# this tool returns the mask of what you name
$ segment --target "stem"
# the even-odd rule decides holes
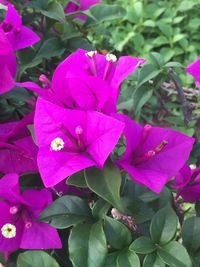
[[[180,225],[182,225],[184,220],[184,212],[185,214],[184,210],[183,210],[181,205],[175,200],[173,196],[172,197],[172,206],[178,217]]]
[[[178,77],[172,69],[169,69],[168,76],[169,74],[169,77],[173,82],[175,86],[178,93],[178,94],[181,104],[184,117],[184,121],[186,125],[191,121],[192,113],[194,106],[189,102],[187,100],[182,87],[180,83],[180,81]]]
[[[140,230],[138,226],[135,222],[133,218],[130,216],[124,215],[120,213],[117,209],[113,208],[111,211],[112,217],[117,220],[124,224],[125,225],[134,233],[135,237],[140,237],[142,235],[142,231]]]

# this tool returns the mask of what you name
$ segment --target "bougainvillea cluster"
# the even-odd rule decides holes
[[[122,172],[127,172],[132,182],[147,187],[155,193],[160,193],[164,186],[170,182],[172,190],[177,190],[177,199],[180,195],[186,202],[194,202],[200,199],[200,173],[199,168],[191,169],[187,164],[195,139],[175,130],[149,125],[140,125],[130,117],[118,112],[117,105],[121,83],[147,61],[145,59],[128,56],[117,57],[112,53],[101,54],[96,51],[88,51],[80,49],[70,55],[56,67],[51,80],[43,72],[38,78],[42,86],[32,81],[21,82],[16,80],[17,63],[15,54],[17,50],[31,46],[40,40],[37,34],[27,27],[23,25],[21,17],[13,5],[8,3],[5,19],[0,23],[0,93],[2,94],[17,86],[23,87],[37,95],[36,107],[32,112],[19,121],[7,121],[0,124],[0,172],[2,176],[0,183],[0,210],[2,215],[0,221],[0,250],[7,255],[20,248],[25,249],[38,249],[61,248],[62,244],[56,229],[46,223],[38,221],[42,211],[51,204],[53,200],[52,196],[56,187],[73,175],[92,166],[103,170],[107,161],[110,157]],[[19,176],[29,173],[39,173],[43,182],[43,188],[21,190],[19,184]],[[79,6],[74,3],[69,3],[65,9],[66,13],[87,9],[100,1],[81,1]],[[186,68],[188,72],[195,77],[196,81],[200,83],[199,59]],[[125,144],[125,152],[116,159],[113,152],[122,138]],[[34,129],[35,141],[31,133],[29,127],[33,125]]]

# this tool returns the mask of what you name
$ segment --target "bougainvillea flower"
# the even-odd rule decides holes
[[[0,124],[0,172],[5,174],[10,172],[14,172],[20,174],[28,172],[34,172],[38,171],[37,164],[37,147],[34,143],[31,136],[30,132],[26,126],[33,124],[33,115],[32,113],[24,117],[21,121],[15,122],[11,122]]]
[[[14,83],[14,78],[16,74],[16,57],[10,44],[5,35],[3,31],[0,30],[0,78],[0,94],[4,93],[13,88],[15,84]]]
[[[80,95],[82,94],[81,90],[86,92],[88,97],[90,94],[90,99],[95,98],[99,100],[99,97],[102,101],[100,109],[106,113],[116,112],[116,105],[120,86],[123,80],[137,69],[137,68],[146,61],[140,58],[136,58],[129,56],[123,56],[118,59],[112,54],[103,55],[99,54],[94,51],[89,52],[79,48],[75,53],[73,53],[60,64],[55,71],[52,80],[52,90],[59,96],[66,101],[74,102],[78,105],[80,105]],[[73,84],[76,80],[81,92],[75,91]],[[83,90],[83,85],[80,84],[85,82],[85,87]],[[104,99],[102,100],[102,95],[104,95]],[[105,101],[106,97],[108,101]]]
[[[163,186],[174,176],[175,176],[185,163],[188,158],[194,142],[194,139],[176,131],[168,129],[146,125],[142,127],[125,115],[116,114],[115,117],[125,122],[125,128],[124,133],[126,140],[126,150],[122,159],[116,162],[119,166],[127,171],[134,181],[143,185],[158,193],[162,190]]]
[[[38,159],[38,166],[41,176],[46,187],[52,187],[69,176],[85,168],[92,166],[103,167],[104,163],[117,143],[124,128],[124,123],[111,117],[105,115],[101,113],[93,111],[87,111],[71,110],[60,107],[40,98],[37,101],[34,124],[37,144],[39,146]]]
[[[39,36],[32,31],[32,30],[27,27],[22,25],[22,19],[21,17],[15,8],[12,4],[8,4],[8,6],[7,13],[5,18],[0,25],[0,29],[4,31],[5,34],[12,46],[14,50],[17,50],[25,48],[30,46],[34,44],[40,40]]]
[[[77,3],[73,2],[69,2],[64,10],[67,14],[79,11],[84,11],[90,9],[90,7],[97,4],[101,2],[101,0],[81,0],[77,1]],[[87,17],[83,15],[76,15],[75,17],[80,19],[84,21],[88,18]]]
[[[98,54],[95,52],[89,52],[78,48],[77,52],[73,53],[60,64],[58,66],[55,71],[51,82],[43,75],[40,76],[40,81],[45,85],[45,89],[40,87],[34,83],[30,82],[20,83],[16,83],[17,86],[24,87],[39,94],[43,98],[56,104],[70,108],[74,108],[84,110],[93,110],[100,111],[104,113],[112,113],[116,112],[116,106],[119,93],[119,89],[122,82],[126,77],[136,70],[139,66],[146,61],[143,59],[126,56],[121,57],[118,62],[114,55],[108,54],[106,56]]]
[[[183,165],[185,166],[179,171],[178,175],[176,175],[174,183],[172,184],[172,188],[178,189],[177,197],[178,199],[178,196],[182,196],[183,199],[188,202],[195,202],[198,200],[200,200],[200,167],[197,168],[193,170],[188,166],[187,165]]]
[[[192,76],[193,76],[196,81],[196,85],[199,86],[200,84],[200,58],[197,59],[189,65],[187,66],[186,71],[187,72]]]
[[[2,215],[0,219],[0,251],[7,252],[11,252],[17,250],[18,248],[27,249],[41,249],[60,248],[62,247],[60,239],[56,230],[47,224],[39,221],[39,215],[46,207],[52,203],[52,196],[50,192],[46,189],[41,190],[29,189],[22,192],[21,194],[18,181],[18,175],[12,173],[4,176],[0,181],[0,211]]]

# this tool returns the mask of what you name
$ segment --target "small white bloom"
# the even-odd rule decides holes
[[[2,226],[4,227],[1,228],[1,232],[2,234],[5,238],[9,238],[10,239],[15,237],[16,235],[16,227],[12,224],[8,223]]]
[[[86,53],[85,52],[85,56],[90,57],[88,58],[93,58],[97,53],[97,51],[90,51]]]
[[[56,137],[53,141],[52,139],[51,145],[51,149],[55,151],[59,151],[63,149],[64,148],[64,144],[65,144],[62,138],[58,137]]]
[[[111,60],[114,64],[117,60],[117,57],[113,54],[109,54],[109,52],[106,56],[106,60],[110,62]]]

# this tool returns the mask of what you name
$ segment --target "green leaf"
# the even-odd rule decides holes
[[[94,50],[94,48],[92,44],[86,39],[81,37],[76,37],[78,38],[70,38],[72,39],[68,40],[67,45],[68,49],[73,52],[74,51],[80,48],[87,50]]]
[[[183,224],[182,231],[183,244],[184,244],[189,251],[197,251],[200,247],[200,217],[193,217],[186,219]]]
[[[43,9],[47,9],[48,7],[48,5],[51,0],[34,0],[36,1],[31,1],[29,4],[30,7],[40,9],[38,10]]]
[[[74,227],[71,232],[69,238],[69,255],[74,267],[102,267],[105,261],[107,254],[107,247],[106,240],[101,221],[94,224],[80,224]]]
[[[163,261],[167,264],[172,267],[192,267],[191,259],[190,258],[188,254],[186,249],[179,243],[175,241],[173,241],[171,242],[159,249],[158,250],[158,254]]]
[[[163,267],[167,266],[165,264],[156,253],[154,253],[146,255],[146,257],[144,259],[142,267]]]
[[[120,6],[116,5],[110,5],[101,4],[93,6],[90,10],[84,12],[88,17],[87,22],[86,20],[85,26],[87,27],[100,23],[104,21],[122,18],[125,14],[125,9]]]
[[[161,54],[156,52],[151,52],[149,55],[150,58],[152,62],[153,63],[159,68],[163,66],[164,64],[165,63],[163,58]]]
[[[137,116],[139,114],[143,106],[148,102],[151,97],[153,93],[153,90],[151,89],[147,86],[144,85],[142,86],[135,91],[133,97],[133,102],[134,112]]]
[[[167,205],[167,206],[161,209],[153,216],[150,227],[150,232],[152,240],[156,243],[158,243],[162,245],[168,243],[174,236],[176,232],[178,220],[176,215],[175,213],[169,205]]]
[[[189,0],[191,1],[185,0],[183,1],[181,1],[179,7],[178,6],[178,11],[184,12],[189,10],[193,8],[198,2],[199,1],[195,1]]]
[[[156,246],[154,244],[151,239],[145,236],[142,236],[137,239],[130,245],[129,249],[136,252],[137,253],[143,254],[147,254],[152,252],[156,250]]]
[[[106,237],[111,246],[117,249],[124,249],[122,248],[129,246],[132,241],[132,237],[131,233],[127,227],[125,225],[118,221],[114,219],[107,216],[105,218],[105,231]]]
[[[91,212],[89,207],[88,206],[85,201],[78,197],[74,196],[67,195],[59,198],[55,200],[52,204],[43,211],[40,217],[41,220],[47,222],[52,226],[59,229],[63,229],[87,220],[91,218]]]
[[[117,267],[117,258],[119,254],[119,252],[116,252],[108,254],[104,265],[103,267]]]
[[[113,162],[109,161],[108,163],[107,161],[105,168],[102,170],[98,169],[95,167],[89,168],[85,170],[85,174],[86,182],[89,188],[98,195],[119,209],[121,208],[120,197],[121,176],[120,172],[116,165]]]
[[[185,34],[176,34],[173,38],[173,43],[175,43],[179,41],[185,37]]]
[[[161,70],[156,68],[155,65],[151,64],[145,64],[141,69],[139,75],[137,88],[138,88],[143,84],[157,76],[161,71]]]
[[[65,49],[65,47],[63,47],[62,43],[59,38],[54,37],[49,39],[48,39],[44,41],[44,42],[40,48],[37,55],[35,59],[35,61],[41,58],[46,58],[46,59],[58,56],[60,56],[64,53]]]
[[[31,250],[33,251],[27,251],[23,253],[19,254],[17,261],[17,267],[37,267],[35,266],[42,267],[59,267],[59,266],[55,259],[45,252],[41,251],[35,251]]]
[[[117,267],[141,267],[139,258],[135,252],[128,250],[121,252],[118,257],[117,260]]]
[[[156,192],[150,191],[142,193],[139,197],[139,199],[145,202],[151,202],[155,200],[159,199],[160,195],[155,193]]]
[[[177,62],[169,62],[165,64],[164,67],[169,68],[174,68],[172,67],[176,68],[174,67],[183,68],[184,67],[181,63]]]
[[[157,24],[162,33],[168,37],[171,37],[173,33],[173,31],[172,27],[168,24],[166,24],[162,22],[157,22]]]
[[[164,59],[166,62],[170,60],[171,60],[171,59],[175,54],[175,49],[174,49],[167,47],[163,47],[160,51],[160,52],[164,58]]]
[[[87,185],[85,180],[84,173],[83,171],[80,171],[72,175],[66,180],[66,184],[75,186],[83,188],[87,188]]]
[[[192,260],[194,267],[199,267],[200,265],[200,253],[196,252],[198,253],[196,253],[193,255],[192,256]]]
[[[101,198],[97,200],[92,209],[92,213],[95,218],[99,218],[100,219],[104,217],[105,217],[105,216],[110,208],[111,208],[111,205],[107,202]]]
[[[65,22],[65,14],[63,8],[61,4],[57,2],[52,2],[54,3],[49,4],[47,10],[41,10],[41,13],[47,17],[48,17],[55,20],[60,21],[61,23]]]

